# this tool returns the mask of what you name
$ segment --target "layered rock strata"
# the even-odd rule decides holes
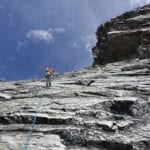
[[[12,150],[23,149],[32,121],[38,108],[37,118],[35,126],[29,143],[28,150],[110,150],[150,150],[150,59],[141,60],[133,59],[135,60],[122,61],[114,63],[111,63],[105,66],[99,66],[91,67],[70,73],[61,74],[54,77],[51,88],[46,88],[44,80],[34,80],[11,82],[0,82],[0,150]],[[39,109],[38,107],[39,103],[41,103]]]

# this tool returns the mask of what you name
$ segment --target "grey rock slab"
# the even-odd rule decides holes
[[[13,83],[9,82],[0,82],[0,91],[5,91],[16,90],[17,88]]]
[[[122,129],[127,128],[131,126],[132,125],[134,125],[134,121],[130,120],[126,120],[124,121],[119,121],[117,124],[117,128],[120,130],[124,130]]]
[[[49,134],[45,134],[45,135],[41,133],[33,133],[31,139],[29,143],[28,148],[29,149],[34,150],[32,149],[41,150],[65,150],[66,148],[66,146],[61,143],[61,140],[59,136],[57,135]],[[27,135],[28,134],[17,132],[18,133],[10,132],[7,134],[2,133],[0,136],[0,140],[5,144],[6,142],[8,147],[9,146],[8,150],[24,149],[26,141]]]
[[[53,150],[62,149],[66,150],[73,149],[90,150],[95,149],[116,150],[120,148],[123,150],[132,150],[132,147],[137,147],[138,149],[147,150],[149,132],[149,111],[150,105],[149,88],[150,78],[146,73],[144,69],[139,69],[141,74],[145,74],[139,76],[138,70],[122,71],[120,69],[126,66],[149,64],[147,60],[137,61],[137,59],[132,59],[134,60],[112,63],[108,65],[91,67],[74,72],[62,74],[53,79],[52,80],[52,87],[48,88],[45,87],[45,82],[43,79],[39,80],[35,80],[11,82],[11,83],[5,81],[0,89],[0,93],[4,94],[3,99],[7,97],[6,95],[11,95],[9,101],[7,100],[0,101],[0,139],[3,143],[3,147],[9,150],[10,146],[13,150],[18,149],[19,143],[22,148],[27,134],[37,110],[38,109],[36,124],[33,130],[30,146],[31,149],[48,149],[48,147]],[[87,84],[94,79],[94,82],[87,86]],[[41,103],[39,109],[38,106],[39,102]],[[146,144],[142,143],[143,140]]]
[[[0,101],[4,101],[2,100],[6,101],[4,100],[9,100],[13,97],[12,96],[4,93],[0,93]]]

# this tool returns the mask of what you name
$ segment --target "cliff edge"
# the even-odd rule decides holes
[[[98,40],[96,45],[93,49],[94,65],[98,64],[102,64],[131,58],[132,57],[136,57],[136,51],[139,45],[141,45],[141,44],[146,48],[147,52],[147,58],[150,58],[150,5],[148,5],[143,7],[132,11],[124,13],[124,14],[105,23],[98,27],[96,34],[97,36],[97,40]]]

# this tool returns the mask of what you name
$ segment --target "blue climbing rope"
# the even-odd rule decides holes
[[[38,113],[39,113],[39,109],[41,104],[41,101],[40,98],[37,106],[36,112],[31,125],[29,130],[28,133],[24,146],[24,150],[27,150],[29,145],[29,144],[32,134],[36,121]]]

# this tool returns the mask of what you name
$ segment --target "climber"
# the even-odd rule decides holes
[[[45,71],[45,75],[46,83],[46,87],[51,87],[51,80],[52,76],[54,73],[54,69],[50,68],[46,68]]]

